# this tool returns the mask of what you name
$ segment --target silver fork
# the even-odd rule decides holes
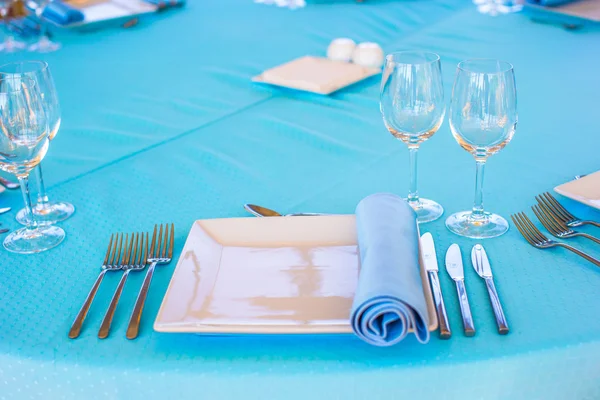
[[[148,269],[133,310],[126,333],[127,339],[133,339],[137,337],[139,332],[139,327],[142,313],[153,275],[156,265],[168,264],[172,258],[174,243],[174,224],[170,224],[170,235],[169,232],[169,224],[165,224],[164,240],[163,237],[163,226],[161,223],[159,233],[157,239],[157,231],[158,225],[155,225],[152,240],[151,248],[147,262],[151,263]]]
[[[581,220],[576,217],[564,208],[556,199],[553,195],[548,192],[546,192],[536,197],[536,199],[540,205],[544,205],[548,209],[550,210],[555,217],[566,225],[570,227],[577,227],[583,225],[592,225],[600,228],[600,223],[594,221],[588,220]]]
[[[123,233],[119,233],[111,235],[105,258],[101,267],[102,269],[86,298],[82,307],[76,317],[72,325],[68,335],[71,339],[77,338],[79,335],[83,324],[94,298],[107,271],[112,271],[119,270],[124,258],[124,253],[122,252],[123,244]]]
[[[546,208],[546,206],[541,204],[532,206],[532,209],[544,227],[555,237],[561,238],[584,237],[600,244],[600,239],[585,233],[578,232],[571,229],[561,221],[554,217],[550,210]]]
[[[131,270],[141,270],[145,268],[148,251],[148,232],[144,235],[143,231],[142,233],[132,233],[129,243],[126,236],[125,255],[123,261],[119,267],[124,271],[121,279],[114,294],[108,309],[105,315],[98,333],[98,337],[102,339],[108,337],[114,314],[128,276]]]
[[[600,261],[577,249],[567,244],[549,239],[539,231],[539,229],[535,227],[528,217],[523,213],[518,213],[510,216],[512,220],[519,231],[528,242],[533,246],[540,249],[547,249],[553,247],[563,247],[577,254],[598,266],[600,266]]]

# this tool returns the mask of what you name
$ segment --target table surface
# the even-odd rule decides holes
[[[386,52],[419,48],[441,54],[446,94],[449,99],[456,64],[465,58],[492,57],[514,62],[519,96],[519,125],[513,142],[489,161],[484,188],[486,207],[506,217],[533,205],[535,195],[581,174],[599,170],[598,106],[600,29],[568,31],[556,26],[533,23],[525,15],[481,16],[467,0],[315,3],[296,11],[255,4],[250,0],[224,0],[188,3],[187,7],[151,17],[132,29],[58,35],[64,46],[59,52],[42,56],[33,54],[0,55],[2,61],[42,57],[50,63],[63,107],[63,125],[43,164],[51,198],[70,201],[78,208],[75,215],[62,225],[68,236],[60,247],[38,255],[25,256],[2,253],[0,264],[0,398],[125,398],[173,396],[211,399],[404,398],[403,392],[417,398],[530,399],[598,399],[600,395],[600,295],[600,270],[566,250],[535,251],[512,228],[505,236],[485,242],[511,329],[509,336],[498,336],[484,285],[466,263],[467,285],[478,333],[474,338],[464,338],[453,283],[443,271],[440,275],[454,336],[446,342],[434,337],[427,346],[411,338],[392,348],[374,348],[353,337],[207,337],[153,333],[152,324],[176,262],[156,271],[138,340],[125,339],[125,326],[144,274],[131,274],[117,312],[109,340],[97,340],[96,332],[119,276],[109,273],[92,307],[80,339],[68,340],[66,332],[99,271],[110,233],[117,231],[149,230],[157,222],[176,223],[176,260],[194,219],[247,216],[241,206],[248,201],[288,212],[352,213],[359,200],[373,192],[407,193],[408,150],[385,130],[378,107],[379,76],[325,97],[254,84],[249,79],[263,70],[303,55],[323,55],[330,39],[345,36],[380,43]],[[474,188],[474,160],[456,144],[446,123],[422,148],[419,161],[420,193],[441,203],[448,214],[471,207]],[[466,255],[475,242],[449,234],[442,219],[421,227],[434,235],[440,263],[448,246],[455,241]],[[600,213],[565,199],[564,204],[577,216],[599,220]],[[19,192],[4,192],[0,204],[18,209],[23,204]],[[600,248],[587,240],[572,239],[577,246],[599,257]],[[2,225],[17,229],[13,213],[2,216]],[[585,231],[600,234],[593,226]]]

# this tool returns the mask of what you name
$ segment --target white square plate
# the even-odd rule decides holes
[[[356,64],[331,60],[327,58],[309,56],[305,56],[265,71],[252,79],[253,81],[326,95],[330,94],[338,90],[362,80],[375,75],[381,73],[380,69],[364,67]]]
[[[600,210],[600,171],[587,175],[579,179],[557,186],[554,190],[558,193],[564,196],[592,207]]]
[[[196,221],[192,227],[154,324],[155,331],[178,333],[264,334],[297,334],[352,333],[349,316],[359,272],[359,260],[356,237],[355,218],[352,214],[332,216],[304,217],[243,218],[202,220]],[[437,329],[437,320],[427,274],[421,270],[431,330]]]

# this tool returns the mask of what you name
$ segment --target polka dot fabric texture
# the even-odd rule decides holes
[[[571,32],[531,22],[523,14],[491,18],[478,14],[469,1],[383,2],[316,4],[294,13],[241,0],[215,2],[189,2],[186,8],[132,30],[113,30],[60,37],[63,49],[45,56],[54,73],[63,107],[63,125],[43,164],[51,198],[74,203],[77,213],[62,225],[68,237],[57,249],[31,256],[0,253],[0,399],[132,399],[136,398],[275,399],[433,399],[600,399],[600,295],[600,269],[563,250],[539,251],[528,245],[513,227],[505,236],[484,242],[511,330],[508,336],[498,336],[485,286],[464,258],[466,283],[477,331],[475,338],[463,337],[454,284],[442,269],[439,273],[454,337],[442,342],[435,334],[426,346],[410,338],[391,348],[370,347],[353,336],[255,336],[229,337],[158,334],[151,327],[191,225],[196,219],[247,216],[243,203],[260,204],[284,212],[352,213],[360,199],[375,192],[406,194],[408,151],[385,130],[378,107],[379,78],[370,79],[325,98],[253,84],[249,78],[268,68],[306,54],[323,55],[331,38],[351,36],[356,42],[375,41],[387,52],[418,47],[441,54],[447,99],[450,95],[456,62],[469,57],[495,57],[514,63],[519,93],[520,124],[513,142],[489,161],[485,185],[486,207],[506,217],[517,211],[529,211],[535,196],[579,174],[598,170],[594,101],[600,82],[594,79],[600,55],[588,51],[599,43],[596,31]],[[121,273],[107,273],[78,339],[70,340],[66,334],[100,269],[111,232],[151,230],[155,223],[174,222],[176,229],[174,262],[156,270],[137,340],[125,339],[126,324],[145,274],[131,272],[115,315],[109,339],[99,340],[96,333]],[[474,160],[454,142],[447,123],[421,149],[419,170],[421,194],[440,202],[448,213],[469,208],[473,194]],[[476,242],[449,234],[442,219],[420,227],[435,238],[440,267],[447,247],[458,242],[465,256]],[[2,225],[16,230],[13,213],[23,205],[18,191],[0,193],[0,205],[13,207],[13,212],[0,216]],[[562,198],[563,205],[579,217],[600,220],[600,213]],[[600,251],[589,241],[574,239],[570,243],[600,258]],[[1,55],[8,61],[30,55]]]

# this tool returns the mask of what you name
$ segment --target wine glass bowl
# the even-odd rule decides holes
[[[409,193],[406,200],[417,213],[417,221],[421,223],[433,221],[442,215],[443,209],[439,204],[432,200],[420,198],[417,191],[417,152],[421,144],[433,136],[439,129],[443,121],[445,113],[444,93],[442,80],[440,59],[437,54],[417,51],[404,51],[387,55],[382,77],[382,81],[380,93],[380,108],[386,128],[393,136],[406,144],[409,148],[410,164],[410,178]]]
[[[31,202],[28,185],[28,177],[31,170],[41,162],[47,152],[49,140],[49,126],[42,99],[36,81],[26,76],[18,75],[0,75],[0,142],[0,169],[16,175],[20,183],[25,204],[26,212],[29,216],[28,223],[25,227],[13,232],[5,238],[3,245],[8,251],[24,254],[34,253],[46,250],[56,246],[64,239],[65,233],[61,228],[54,226],[38,226],[32,213]]]
[[[480,239],[499,236],[508,230],[508,222],[498,215],[484,211],[482,193],[484,167],[488,157],[499,152],[511,141],[515,133],[517,124],[517,94],[513,67],[509,63],[492,59],[465,60],[458,65],[453,91],[449,119],[451,132],[460,146],[474,156],[476,163],[476,192],[474,206],[471,211],[464,211],[451,215],[446,221],[446,225],[450,231],[463,236]]]
[[[24,62],[14,62],[0,66],[0,76],[26,76],[34,80],[37,84],[42,100],[44,106],[50,129],[48,136],[48,140],[53,140],[56,136],[59,130],[61,123],[61,111],[57,93],[51,73],[48,64],[42,61],[26,61]],[[38,225],[44,225],[53,224],[64,220],[70,217],[74,212],[74,206],[68,202],[56,201],[50,201],[47,195],[44,183],[41,164],[35,170],[39,190],[37,198],[37,202],[33,209]],[[26,210],[22,209],[17,213],[16,218],[19,223],[25,225],[27,216]]]

